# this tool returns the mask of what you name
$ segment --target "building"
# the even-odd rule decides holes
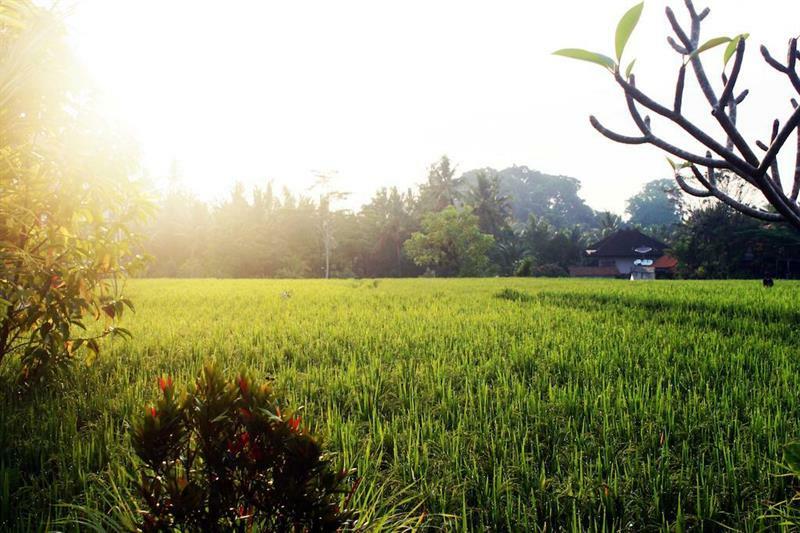
[[[672,274],[677,264],[677,260],[666,254],[667,245],[642,233],[635,229],[625,229],[616,232],[593,244],[586,250],[587,266],[570,267],[570,275],[576,277],[621,277],[633,279],[652,279],[658,276],[667,276]]]

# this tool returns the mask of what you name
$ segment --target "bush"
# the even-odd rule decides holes
[[[63,25],[56,15],[27,0],[4,5],[0,24],[0,114],[3,118],[0,130],[0,368],[12,358],[19,362],[21,384],[29,387],[71,362],[82,346],[98,351],[97,339],[107,334],[128,333],[112,326],[130,302],[122,297],[123,278],[143,261],[134,248],[137,240],[130,230],[144,219],[148,205],[129,178],[134,166],[122,140],[92,113],[90,91],[80,79],[69,50]],[[76,337],[73,331],[86,329],[82,321],[88,316],[108,319],[100,335]]]
[[[534,277],[566,277],[570,275],[567,270],[558,264],[546,264],[532,267],[530,276]]]
[[[357,484],[347,488],[345,482],[352,472],[334,472],[319,443],[303,429],[300,417],[281,412],[268,383],[255,388],[247,377],[241,375],[233,382],[227,382],[213,366],[206,366],[189,393],[178,399],[171,379],[159,379],[159,385],[163,394],[155,407],[149,408],[131,433],[134,450],[144,465],[139,488],[146,507],[142,528],[146,531],[183,530],[200,531],[257,530],[280,531],[334,531],[353,523],[354,512],[339,507],[338,502],[348,493],[344,508]]]
[[[525,257],[516,263],[514,275],[520,277],[565,277],[569,275],[568,271],[560,265],[555,263],[538,265],[534,265],[533,259],[529,257]]]

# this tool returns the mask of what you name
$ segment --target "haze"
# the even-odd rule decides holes
[[[210,202],[227,194],[236,180],[253,187],[271,180],[301,193],[311,185],[317,172],[336,173],[338,189],[350,191],[357,206],[381,186],[407,187],[424,181],[428,165],[445,153],[462,169],[524,165],[549,173],[570,175],[583,181],[582,195],[593,208],[623,212],[625,200],[649,180],[670,175],[663,155],[653,148],[617,146],[593,131],[586,118],[593,113],[620,132],[633,132],[620,93],[610,76],[598,67],[552,56],[552,50],[578,46],[612,55],[614,25],[633,1],[410,1],[174,2],[87,0],[78,5],[69,21],[71,36],[89,71],[107,96],[107,108],[130,127],[138,139],[145,171],[160,184],[176,161],[185,187]],[[717,0],[698,4],[712,7],[704,37],[750,32],[748,56],[740,86],[753,92],[740,116],[745,130],[767,137],[772,118],[787,114],[789,91],[761,60],[757,48],[762,42],[781,57],[787,39],[798,32],[800,1],[746,2]],[[638,83],[669,103],[680,58],[664,42],[668,31],[663,1],[649,1],[625,56],[637,59]],[[722,48],[707,52],[709,64],[721,66]],[[690,101],[688,109],[704,116],[708,111]],[[669,3],[684,18],[682,2]]]

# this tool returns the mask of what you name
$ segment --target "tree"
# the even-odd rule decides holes
[[[387,189],[383,188],[376,193],[368,204],[363,206],[359,215],[364,249],[361,266],[365,276],[401,276],[415,273],[417,267],[409,263],[407,258],[403,253],[403,244],[418,227],[418,222],[413,215],[415,207],[412,192],[400,193],[397,188]]]
[[[331,188],[333,178],[333,174],[318,173],[316,182],[310,189],[320,189],[319,204],[319,209],[321,233],[324,251],[324,262],[325,260],[324,275],[325,279],[330,278],[330,268],[331,254],[336,244],[334,238],[334,222],[335,214],[331,209],[331,205],[334,201],[346,198],[349,194],[348,192],[336,191]]]
[[[525,223],[531,213],[546,220],[555,227],[564,228],[579,225],[591,227],[595,224],[595,216],[593,211],[578,194],[581,186],[580,181],[573,177],[548,175],[531,169],[525,166],[513,166],[498,172],[501,192],[510,198],[514,219]]]
[[[596,240],[603,238],[616,232],[622,227],[622,220],[620,216],[609,211],[605,211],[597,213],[598,237]]]
[[[438,162],[432,165],[429,169],[428,179],[426,184],[421,187],[419,206],[426,211],[440,211],[449,206],[457,206],[462,196],[460,189],[461,180],[455,178],[456,168],[452,166],[448,157],[444,154]]]
[[[0,363],[18,357],[23,385],[31,386],[74,360],[82,345],[97,353],[100,336],[129,333],[113,324],[131,302],[123,297],[121,279],[142,263],[132,229],[141,223],[148,210],[136,184],[129,178],[136,166],[127,142],[94,113],[89,87],[82,78],[66,43],[65,31],[58,15],[26,1],[4,4],[0,24],[0,191]],[[75,336],[75,329],[85,330],[84,317],[106,318],[107,322],[98,335]]]
[[[521,234],[521,240],[523,244],[525,258],[529,260],[532,266],[557,265],[564,269],[580,261],[584,247],[583,237],[578,227],[574,227],[569,230],[557,230],[545,220],[534,215],[530,215],[528,222]]]
[[[508,229],[508,224],[511,214],[510,197],[501,193],[500,188],[499,178],[496,174],[488,175],[484,170],[477,173],[475,185],[471,187],[467,196],[467,203],[472,206],[473,213],[479,218],[479,226],[482,232],[493,235],[497,239]]]
[[[681,221],[682,208],[680,197],[676,192],[673,179],[659,179],[647,182],[639,193],[629,198],[626,203],[626,211],[630,216],[629,223],[642,226],[662,226],[676,224]]]
[[[457,209],[451,206],[439,212],[427,214],[422,221],[422,231],[414,233],[404,246],[406,253],[418,266],[433,268],[438,275],[447,276],[479,276],[487,273],[489,266],[487,254],[494,241],[493,236],[482,233],[478,225],[478,217],[473,214],[471,208]]]
[[[765,153],[759,156],[736,124],[738,108],[748,95],[748,91],[737,92],[736,86],[743,63],[747,34],[713,38],[704,42],[700,40],[701,24],[711,11],[707,8],[698,12],[690,0],[685,0],[690,20],[688,29],[679,23],[673,11],[667,6],[666,15],[677,39],[669,38],[669,44],[683,59],[678,73],[674,100],[671,105],[660,104],[637,88],[632,61],[623,73],[620,64],[625,46],[639,19],[644,4],[639,4],[627,12],[619,22],[616,32],[616,60],[604,55],[578,49],[561,49],[556,54],[596,63],[610,71],[623,91],[630,114],[640,134],[632,136],[616,133],[603,126],[594,116],[590,117],[591,124],[602,134],[614,141],[626,144],[651,144],[679,159],[680,163],[671,162],[678,185],[687,193],[702,198],[712,197],[748,216],[770,222],[785,222],[800,231],[800,205],[797,200],[800,189],[800,163],[794,168],[792,186],[785,188],[779,171],[778,156],[791,136],[800,126],[800,107],[795,99],[790,100],[794,109],[782,126],[777,118],[772,124],[769,142],[756,141],[755,146]],[[687,66],[691,67],[701,90],[711,109],[711,114],[725,134],[725,139],[720,139],[699,127],[683,113],[682,106]],[[642,107],[667,120],[703,146],[706,153],[680,147],[655,133],[649,116],[641,116]],[[761,47],[762,56],[771,67],[786,77],[796,93],[800,94],[800,80],[798,38],[789,39],[786,65],[775,60],[765,46]],[[742,202],[731,196],[718,186],[719,172],[729,172],[757,191],[772,209],[765,209]],[[703,52],[726,43],[721,90],[711,83],[701,58]],[[797,146],[797,161],[800,161],[800,142]],[[732,58],[734,62],[728,71],[727,66]]]
[[[682,276],[692,278],[743,278],[767,276],[792,275],[797,273],[789,271],[790,259],[797,260],[800,249],[800,237],[786,227],[762,222],[747,216],[722,203],[715,203],[702,206],[692,211],[686,223],[679,228],[671,252],[679,261],[679,272]]]

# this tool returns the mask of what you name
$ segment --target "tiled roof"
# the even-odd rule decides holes
[[[641,258],[650,258],[654,259],[663,255],[663,251],[668,247],[665,244],[644,234],[634,229],[625,229],[608,236],[593,245],[588,247],[587,252],[591,257],[618,257]],[[641,250],[651,249],[644,252],[639,252],[635,251],[637,248]]]
[[[658,269],[672,269],[676,267],[678,263],[678,260],[668,255],[663,255],[656,260],[652,266]]]

